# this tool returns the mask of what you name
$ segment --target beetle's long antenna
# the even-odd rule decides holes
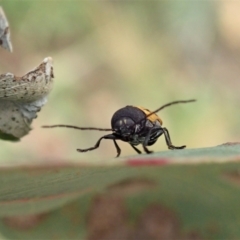
[[[44,128],[51,128],[60,127],[71,128],[81,130],[91,130],[106,131],[114,131],[111,129],[98,128],[92,127],[79,127],[70,125],[66,125],[60,124],[59,125],[41,126]]]
[[[192,99],[190,100],[184,100],[174,101],[166,104],[162,106],[156,110],[147,115],[146,114],[146,118],[147,118],[153,114],[154,114],[163,109],[167,107],[175,104],[184,103],[195,102],[196,100],[197,99]]]

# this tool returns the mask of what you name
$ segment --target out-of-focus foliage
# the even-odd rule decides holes
[[[45,56],[52,56],[54,60],[55,78],[55,87],[49,98],[49,102],[34,124],[34,130],[19,143],[1,142],[1,159],[12,163],[33,159],[56,159],[69,157],[79,159],[95,155],[106,157],[115,156],[115,149],[112,142],[106,140],[97,151],[84,154],[77,153],[76,148],[83,148],[92,146],[102,134],[101,132],[82,132],[70,129],[40,129],[41,125],[64,123],[81,126],[110,127],[110,120],[115,110],[127,105],[140,105],[153,110],[170,101],[176,100],[196,98],[199,102],[190,104],[174,106],[160,113],[164,124],[169,130],[174,144],[179,145],[185,144],[190,148],[212,146],[228,141],[237,141],[240,133],[238,125],[240,118],[238,113],[240,98],[239,91],[240,29],[240,3],[236,1],[72,1],[6,1],[0,1],[9,21],[14,50],[13,55],[1,49],[0,73],[12,72],[20,76],[32,68]],[[157,151],[166,149],[164,139],[160,139],[151,149]],[[120,143],[124,155],[135,154],[129,145]]]

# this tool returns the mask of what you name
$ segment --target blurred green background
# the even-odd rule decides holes
[[[69,129],[42,129],[41,125],[64,124],[109,128],[112,114],[118,109],[127,105],[143,106],[153,110],[170,101],[196,98],[198,102],[173,106],[159,113],[170,133],[174,145],[185,145],[189,148],[198,148],[218,145],[230,141],[239,141],[240,131],[239,124],[240,90],[240,1],[39,1],[7,1],[0,1],[10,22],[12,43],[14,50],[13,55],[1,48],[0,73],[11,72],[20,77],[36,66],[48,55],[54,58],[55,87],[49,96],[48,104],[43,108],[38,117],[33,123],[33,130],[18,143],[1,141],[0,156],[10,164],[39,160],[46,161],[55,161],[73,159],[80,160],[94,157],[107,158],[114,157],[116,152],[112,141],[103,141],[99,150],[86,153],[78,153],[75,149],[91,147],[105,133],[92,131],[80,131]],[[162,136],[150,150],[159,151],[166,150],[165,140]],[[127,143],[118,143],[122,149],[122,156],[136,154]]]

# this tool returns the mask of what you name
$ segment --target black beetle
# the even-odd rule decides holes
[[[61,125],[42,126],[45,128],[64,127],[77,129],[82,130],[112,131],[113,133],[102,136],[97,142],[94,146],[86,149],[76,149],[80,152],[85,152],[93,150],[98,148],[102,139],[109,139],[113,140],[115,146],[117,151],[117,156],[115,157],[120,157],[121,150],[116,141],[117,140],[121,140],[130,144],[137,153],[141,154],[140,150],[136,148],[137,145],[142,144],[144,151],[148,154],[153,152],[147,149],[147,146],[152,146],[163,133],[165,138],[167,145],[169,149],[182,149],[186,147],[185,145],[177,147],[172,144],[168,130],[164,127],[162,127],[162,121],[156,113],[164,108],[174,104],[183,103],[187,103],[197,101],[193,99],[191,100],[186,100],[174,101],[164,105],[156,110],[152,112],[149,110],[141,107],[129,106],[122,108],[115,112],[111,120],[111,129],[96,128],[90,127],[79,127],[68,125]]]

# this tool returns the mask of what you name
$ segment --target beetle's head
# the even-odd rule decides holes
[[[125,137],[129,136],[133,134],[138,130],[139,126],[139,124],[136,124],[131,118],[127,117],[123,117],[116,121],[113,126],[113,130],[119,135]]]

